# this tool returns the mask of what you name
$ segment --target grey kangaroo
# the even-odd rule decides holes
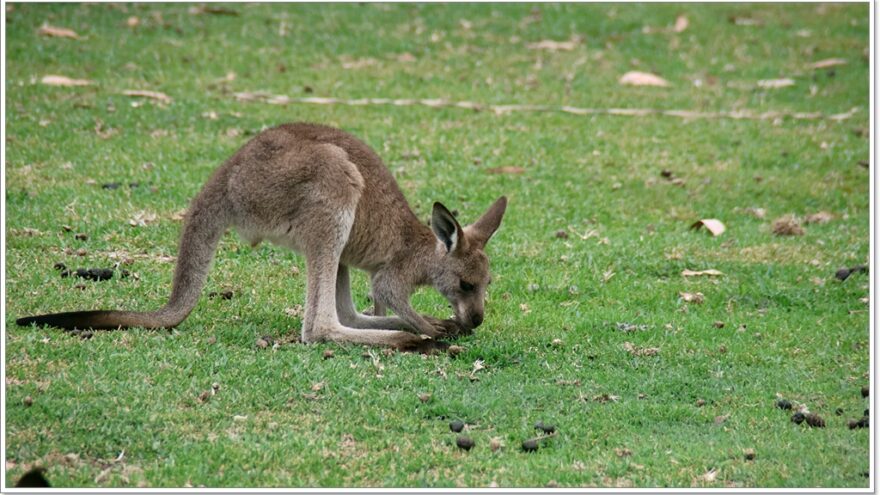
[[[508,200],[500,196],[476,222],[463,228],[445,206],[434,202],[430,227],[421,223],[408,205],[395,180],[376,153],[363,142],[339,129],[307,123],[294,123],[268,129],[255,136],[214,172],[187,210],[170,298],[165,306],[153,312],[110,311],[106,310],[69,312],[19,318],[18,325],[48,325],[68,329],[78,328],[111,329],[131,327],[172,328],[181,323],[196,305],[220,238],[230,225],[255,246],[264,239],[304,254],[307,268],[306,302],[301,336],[302,342],[330,341],[389,346],[404,350],[428,351],[446,346],[435,339],[469,333],[483,322],[486,288],[491,280],[485,246],[500,225]],[[439,319],[415,312],[408,300],[417,286],[431,285],[449,301],[455,313],[454,319]],[[367,315],[357,312],[350,296],[349,266],[370,273],[372,294],[379,314]],[[384,307],[392,309],[396,316],[384,316]]]

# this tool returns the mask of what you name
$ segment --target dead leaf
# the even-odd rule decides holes
[[[617,402],[620,397],[615,395],[612,395],[607,393],[603,393],[595,396],[591,399],[595,402],[603,403],[612,402]]]
[[[795,81],[789,78],[780,78],[782,79],[759,80],[756,85],[761,88],[768,89],[777,89],[792,86],[795,84]]]
[[[808,65],[807,64],[807,68],[815,70],[818,69],[823,69],[847,64],[847,60],[839,58],[832,58],[818,61]]]
[[[714,424],[719,425],[720,425],[727,421],[727,420],[730,416],[730,414],[723,414],[725,415],[720,415],[715,417],[714,420]]]
[[[190,15],[197,15],[208,14],[221,15],[238,16],[239,14],[237,11],[217,6],[212,4],[213,5],[206,5],[196,6],[190,7],[188,11]]]
[[[493,174],[510,174],[517,175],[525,173],[525,169],[521,167],[515,166],[503,166],[490,168],[484,170],[488,173]]]
[[[704,227],[714,236],[718,236],[725,232],[726,228],[724,224],[720,220],[714,219],[703,219],[698,221],[691,225],[690,229],[698,230],[702,227]]]
[[[658,354],[660,350],[659,348],[648,347],[644,347],[644,348],[636,346],[630,342],[624,342],[623,346],[624,350],[632,355],[637,356],[654,356]]]
[[[689,22],[687,17],[683,15],[679,15],[676,19],[675,24],[673,28],[673,32],[680,33],[687,29],[689,25]]]
[[[350,59],[344,58],[342,61],[342,69],[360,69],[378,64],[377,60],[371,58],[357,59]]]
[[[713,468],[699,477],[698,479],[702,481],[709,482],[714,482],[716,479],[718,472],[717,470]]]
[[[38,34],[43,36],[52,37],[57,37],[73,39],[80,39],[80,37],[75,31],[65,28],[58,27],[52,26],[45,22],[38,30]]]
[[[527,314],[531,312],[531,310],[528,305],[529,304],[524,303],[520,303],[520,308],[523,313],[523,314]]]
[[[627,457],[632,456],[633,452],[629,449],[624,447],[625,448],[616,448],[614,449],[615,453],[618,457]]]
[[[754,216],[759,219],[765,218],[766,214],[766,209],[762,208],[749,207],[744,210],[747,214]]]
[[[707,276],[722,276],[723,273],[715,269],[710,269],[698,271],[688,270],[690,269],[684,269],[681,274],[684,277]]]
[[[80,79],[74,79],[58,75],[46,75],[41,80],[42,84],[53,86],[64,86],[68,87],[79,86],[86,86],[93,85],[95,81]]]
[[[166,104],[171,103],[172,99],[164,93],[152,91],[144,90],[124,90],[122,93],[123,95],[133,97],[143,97],[153,99]]]
[[[798,220],[794,215],[787,215],[774,220],[772,226],[772,230],[775,235],[782,236],[796,236],[803,235],[805,232]]]
[[[483,369],[485,369],[484,362],[481,360],[476,360],[473,364],[473,369],[471,373],[475,373]]]
[[[637,71],[631,71],[626,73],[619,79],[619,83],[624,85],[639,86],[646,86],[665,87],[669,86],[668,81],[654,74]]]
[[[830,222],[834,217],[830,212],[825,211],[821,211],[816,213],[809,215],[805,218],[805,223],[809,224],[813,223],[822,224]]]
[[[107,139],[111,137],[117,133],[117,129],[106,127],[102,120],[96,118],[94,130],[96,134],[99,138],[103,139]]]
[[[533,50],[545,50],[553,52],[560,51],[573,51],[579,43],[580,39],[576,37],[572,37],[569,41],[565,41],[543,40],[538,42],[526,44],[527,48]]]
[[[294,318],[299,317],[303,315],[303,306],[298,304],[292,307],[284,309],[284,313],[288,316]]]
[[[683,301],[688,303],[701,304],[704,302],[704,296],[701,292],[694,293],[682,292],[678,292]]]
[[[133,216],[128,222],[130,226],[137,227],[142,227],[154,222],[159,218],[155,213],[151,212],[143,211],[137,211]]]
[[[324,381],[323,381],[315,383],[311,387],[311,391],[316,392],[321,391],[325,386],[326,385]]]
[[[611,269],[607,269],[603,274],[603,282],[607,283],[615,274],[615,272]]]

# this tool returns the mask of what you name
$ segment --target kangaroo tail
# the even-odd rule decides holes
[[[225,181],[222,176],[222,167],[192,202],[186,218],[180,242],[171,295],[166,305],[156,311],[142,312],[103,310],[68,312],[18,318],[15,323],[24,327],[33,324],[51,326],[66,329],[110,329],[134,327],[155,328],[173,328],[182,322],[195,307],[209,270],[219,241],[231,221],[231,213],[225,191]]]

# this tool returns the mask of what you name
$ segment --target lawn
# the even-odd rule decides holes
[[[869,430],[848,428],[870,405],[859,391],[869,384],[869,276],[859,272],[840,282],[834,272],[868,262],[869,251],[869,4],[459,4],[215,5],[208,9],[186,4],[8,4],[6,8],[5,153],[5,486],[34,465],[45,466],[54,486],[241,487],[317,486],[513,487],[869,487]],[[182,211],[214,169],[260,129],[291,121],[312,121],[341,127],[365,140],[383,157],[419,217],[427,220],[433,201],[441,201],[469,223],[503,193],[511,201],[501,228],[487,248],[494,274],[484,323],[474,335],[458,340],[462,353],[426,356],[353,346],[297,344],[304,293],[304,259],[268,243],[253,248],[231,231],[224,237],[201,301],[189,318],[173,331],[130,330],[70,336],[52,328],[16,327],[14,318],[38,313],[97,308],[155,309],[168,297]],[[492,105],[549,105],[547,111],[494,111],[432,105],[360,105],[297,103],[312,98],[436,99]],[[560,106],[701,112],[707,116],[576,114],[557,110]],[[61,277],[56,262],[71,268],[119,267],[110,281]],[[825,418],[825,428],[793,423],[778,398]],[[441,296],[425,288],[413,301],[421,312],[447,316]],[[623,85],[618,80],[628,71],[650,72],[669,82],[665,87]],[[530,454],[520,449],[540,420],[557,430]],[[772,223],[785,215],[796,215],[803,235],[775,235]],[[462,420],[475,445],[468,453],[457,448],[451,420]],[[699,219],[719,219],[727,228],[720,236],[688,228]],[[357,273],[353,282],[358,308],[369,307],[367,278]],[[41,82],[47,74],[92,81],[85,86],[53,86]],[[43,24],[74,31],[77,38],[39,34]],[[166,97],[128,96],[128,90],[158,91]],[[722,275],[682,276],[683,271],[719,270]],[[255,345],[265,335],[278,345]]]

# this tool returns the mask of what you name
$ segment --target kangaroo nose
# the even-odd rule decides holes
[[[483,321],[483,314],[479,313],[481,314],[475,314],[471,316],[471,321],[474,327],[478,327]]]

